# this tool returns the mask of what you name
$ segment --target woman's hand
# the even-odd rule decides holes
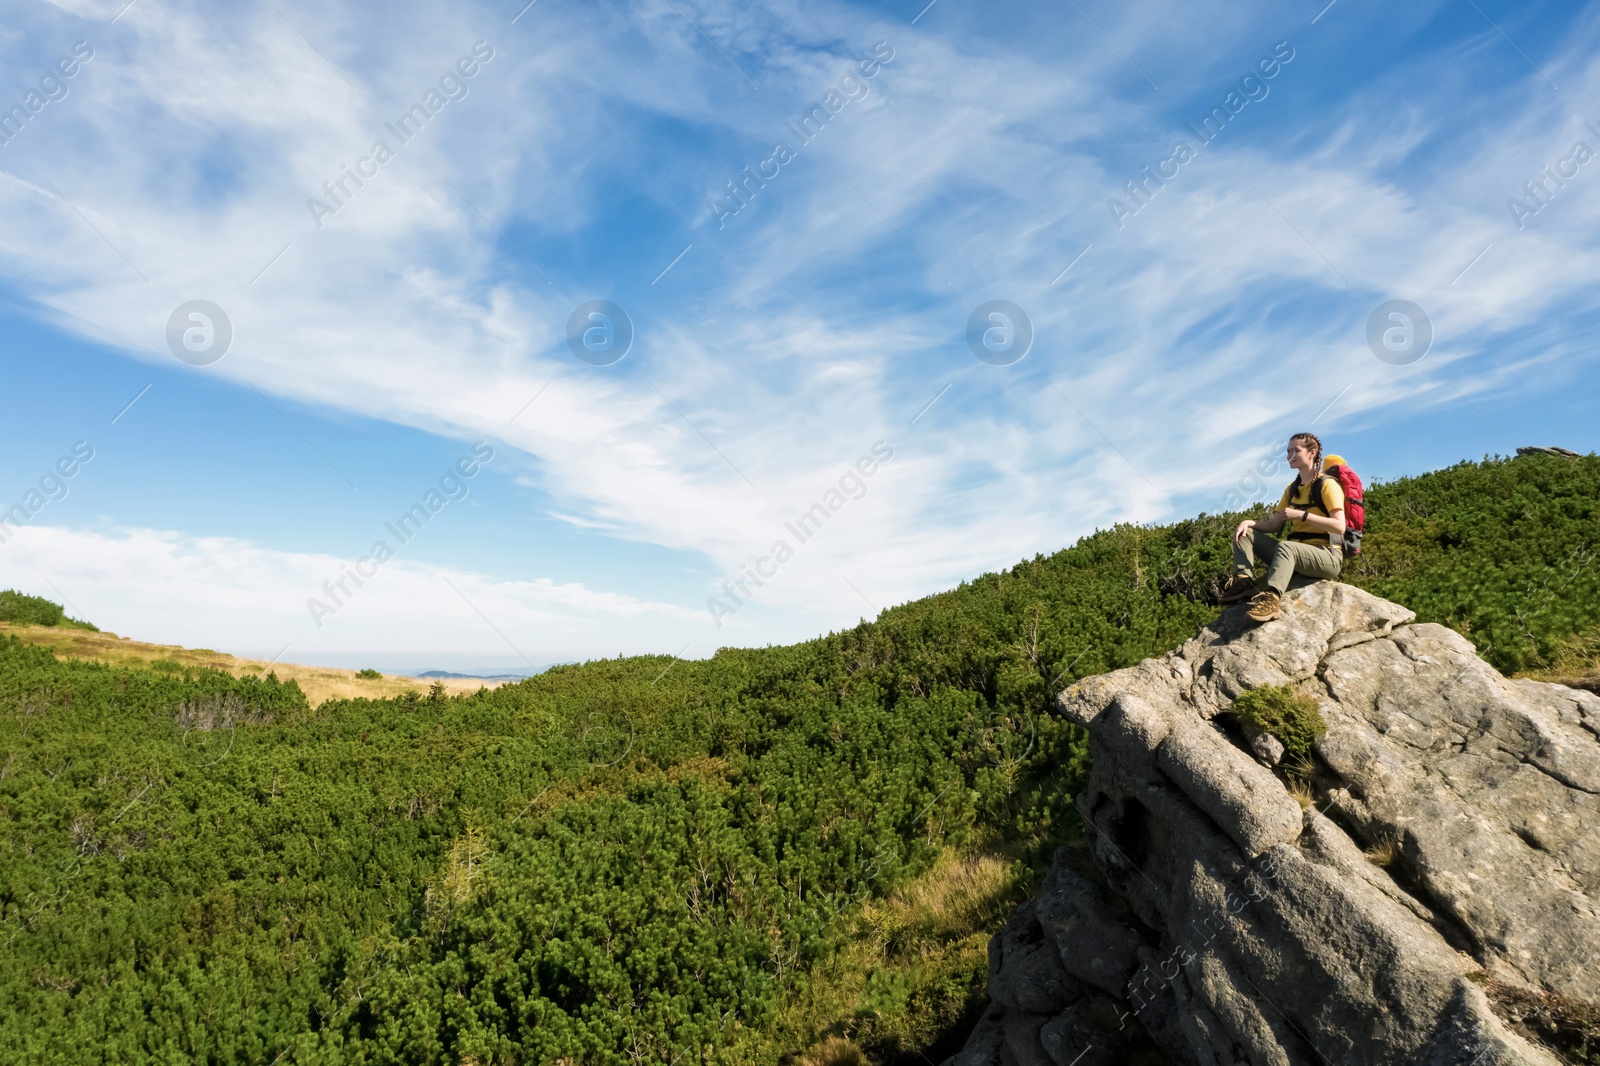
[[[1253,520],[1246,519],[1241,521],[1236,528],[1233,539],[1236,544],[1242,544],[1247,536],[1252,532],[1256,524]]]

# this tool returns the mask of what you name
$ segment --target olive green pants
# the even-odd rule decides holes
[[[1315,579],[1331,579],[1339,577],[1343,561],[1342,551],[1334,551],[1325,543],[1284,540],[1254,528],[1250,537],[1241,542],[1235,542],[1233,550],[1235,572],[1250,575],[1259,559],[1267,564],[1266,584],[1281,595],[1286,592],[1291,581],[1296,573]]]

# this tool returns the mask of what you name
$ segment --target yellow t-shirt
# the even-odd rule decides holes
[[[1296,481],[1292,488],[1286,488],[1279,502],[1278,509],[1289,507],[1297,510],[1305,506],[1314,514],[1328,516],[1343,509],[1345,501],[1342,488],[1336,477],[1324,476],[1322,480],[1321,499],[1320,505],[1311,501],[1311,485]],[[1342,537],[1297,519],[1290,519],[1288,539],[1299,541],[1327,542],[1331,546],[1342,548]]]

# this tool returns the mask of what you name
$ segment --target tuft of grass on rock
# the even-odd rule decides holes
[[[1246,728],[1272,734],[1284,745],[1286,756],[1299,760],[1308,759],[1314,740],[1327,730],[1315,700],[1289,685],[1263,686],[1242,693],[1233,703],[1231,711]]]
[[[1304,810],[1309,810],[1317,807],[1317,798],[1312,784],[1309,778],[1289,772],[1285,775],[1286,779],[1285,783],[1288,793],[1299,805]]]
[[[1400,842],[1395,834],[1389,832],[1380,835],[1377,841],[1370,847],[1365,850],[1364,854],[1369,861],[1383,869],[1388,869],[1394,865],[1401,855]]]

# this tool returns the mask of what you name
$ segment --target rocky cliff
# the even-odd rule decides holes
[[[1089,828],[1084,849],[1060,851],[1037,897],[1020,907],[990,946],[990,1007],[953,1066],[1087,1066],[1136,1061],[1206,1064],[1490,1064],[1600,1061],[1594,1003],[1600,1000],[1600,697],[1574,688],[1503,678],[1460,635],[1350,586],[1324,581],[1289,593],[1280,620],[1255,627],[1237,607],[1174,653],[1079,683],[1059,695],[1059,711],[1089,732],[1094,767],[1078,805]],[[1248,689],[1286,683],[1315,698],[1325,725],[1309,760],[1288,773],[1275,738],[1242,729],[1232,702]]]

